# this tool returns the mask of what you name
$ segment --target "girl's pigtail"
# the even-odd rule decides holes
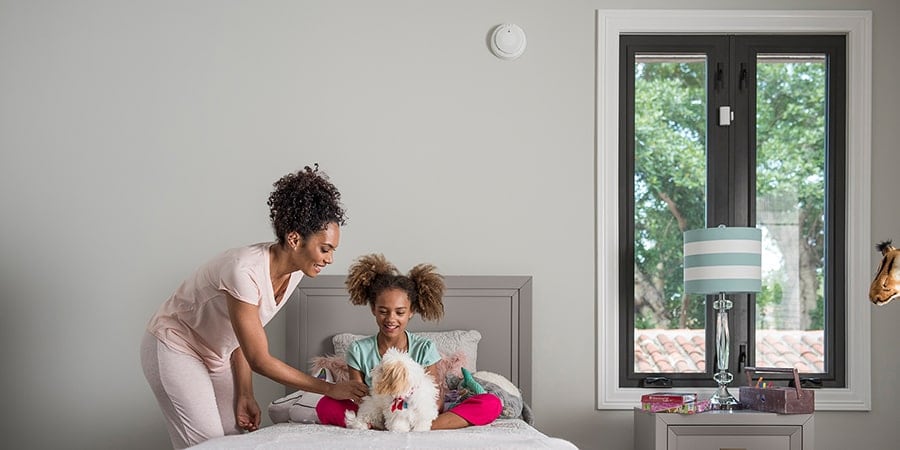
[[[437,271],[435,266],[430,264],[419,264],[411,269],[408,276],[414,283],[418,299],[417,300],[416,311],[425,321],[440,320],[444,314],[443,300],[443,295],[445,287],[443,278]]]
[[[346,287],[350,295],[350,300],[353,305],[366,305],[373,297],[371,289],[376,279],[379,275],[390,275],[398,272],[395,266],[386,260],[382,254],[371,254],[360,257],[349,269],[349,273],[346,282]]]

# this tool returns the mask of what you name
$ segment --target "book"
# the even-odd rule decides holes
[[[642,403],[642,410],[655,413],[667,413],[690,414],[694,414],[704,412],[710,409],[710,403],[708,399],[706,400],[693,401],[685,403]]]
[[[683,404],[696,401],[697,397],[697,393],[677,392],[654,392],[656,393],[643,394],[641,398],[641,403],[644,404],[660,403],[675,404]]]

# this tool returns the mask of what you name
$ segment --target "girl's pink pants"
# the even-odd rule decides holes
[[[487,393],[471,396],[448,411],[458,415],[472,425],[486,425],[497,419],[502,411],[502,403],[496,395]],[[345,411],[350,410],[356,412],[359,406],[349,400],[336,400],[326,396],[317,403],[316,410],[320,423],[345,427]]]

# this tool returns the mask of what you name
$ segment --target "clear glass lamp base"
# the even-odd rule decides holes
[[[711,409],[720,410],[729,410],[740,409],[740,403],[734,396],[729,393],[726,386],[720,386],[714,395],[710,399],[710,405]]]
[[[727,410],[740,409],[740,404],[736,398],[728,392],[727,387],[729,383],[734,379],[733,375],[727,371],[728,366],[729,342],[728,317],[727,316],[728,311],[732,306],[732,302],[725,297],[725,293],[721,292],[718,299],[713,304],[713,308],[717,310],[716,337],[716,360],[718,372],[714,374],[713,378],[718,385],[717,390],[710,400],[710,409]]]
[[[727,410],[740,409],[740,402],[727,390],[727,384],[731,382],[733,377],[728,371],[720,371],[713,378],[719,385],[716,391],[710,399],[710,403],[711,409],[722,410]]]

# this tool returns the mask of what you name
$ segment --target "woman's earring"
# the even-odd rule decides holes
[[[293,250],[297,250],[298,247],[300,243],[300,238],[297,233],[293,233],[289,236],[288,240],[289,244]]]

